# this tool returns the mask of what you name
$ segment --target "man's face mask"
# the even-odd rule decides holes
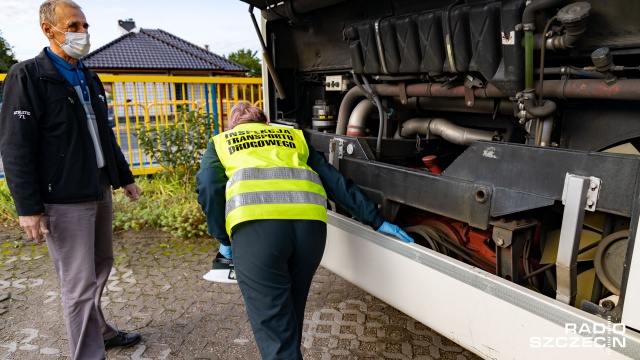
[[[71,57],[77,59],[89,53],[90,47],[89,34],[87,33],[63,32],[54,26],[50,24],[53,28],[60,32],[64,34],[66,39],[64,43],[59,42],[54,38],[58,43],[64,52]]]

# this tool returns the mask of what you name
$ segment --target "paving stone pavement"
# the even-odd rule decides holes
[[[215,252],[213,242],[207,239],[178,240],[156,232],[125,232],[114,235],[116,262],[103,297],[103,307],[107,319],[121,330],[140,332],[144,338],[140,344],[126,349],[110,349],[107,354],[107,359],[260,359],[248,321],[242,297],[236,285],[212,283],[200,278],[208,269]],[[305,359],[442,359],[452,360],[480,359],[475,355],[325,269],[320,267],[315,277],[308,300],[302,346]],[[0,228],[0,359],[65,359],[69,356],[58,283],[45,246],[28,241],[18,230]]]

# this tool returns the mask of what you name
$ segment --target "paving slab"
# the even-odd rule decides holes
[[[247,317],[242,297],[237,285],[213,283],[203,280],[202,276],[209,268],[216,249],[211,239],[179,240],[159,232],[150,231],[138,232],[129,231],[115,234],[114,243],[116,261],[103,296],[103,308],[107,319],[121,330],[140,332],[144,338],[140,344],[124,349],[109,349],[107,359],[260,359]],[[321,267],[316,274],[311,289],[306,312],[302,345],[304,359],[430,359],[463,360],[480,358],[399,311]],[[18,229],[0,227],[0,359],[68,359],[69,355],[58,282],[45,245],[38,245],[27,240]]]

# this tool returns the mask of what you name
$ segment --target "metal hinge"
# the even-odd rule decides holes
[[[593,212],[596,210],[597,202],[599,197],[599,193],[601,188],[601,179],[594,177],[585,177],[571,174],[567,173],[565,179],[562,197],[562,201],[563,205],[566,205],[569,181],[572,178],[576,178],[588,180],[590,182],[588,186],[587,194],[586,195],[587,199],[586,201],[585,210]]]

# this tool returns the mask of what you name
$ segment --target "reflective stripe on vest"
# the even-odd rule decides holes
[[[280,179],[303,180],[313,182],[320,186],[322,186],[321,180],[317,174],[306,169],[298,168],[276,167],[278,168],[248,168],[240,169],[234,173],[231,179],[227,182],[226,189],[228,189],[239,181],[246,180],[263,180]]]
[[[256,192],[242,193],[234,196],[226,202],[225,212],[225,216],[238,207],[250,205],[279,204],[305,204],[322,206],[326,208],[326,198],[320,194],[303,191],[292,192],[294,191],[264,191],[262,192]]]

